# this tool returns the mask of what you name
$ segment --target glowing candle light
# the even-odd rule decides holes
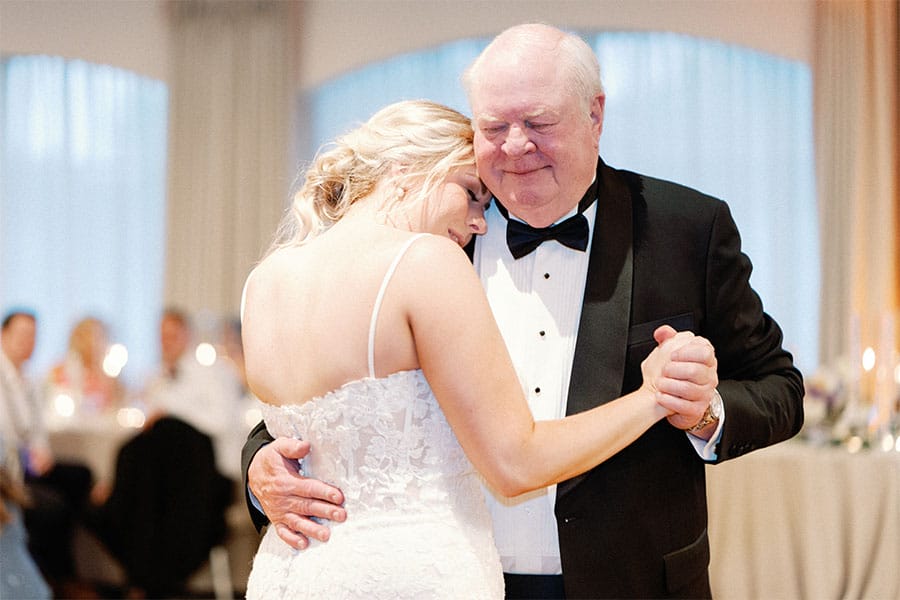
[[[862,357],[862,366],[865,372],[870,372],[874,368],[876,361],[876,353],[872,347],[867,347],[864,351]]]
[[[199,363],[204,366],[211,366],[217,361],[217,353],[215,348],[212,344],[205,342],[202,343],[198,344],[195,353],[196,358]]]
[[[64,417],[71,417],[75,411],[75,403],[73,398],[71,395],[64,393],[60,393],[54,397],[53,403],[56,413]]]
[[[128,353],[126,347],[119,342],[110,346],[104,358],[102,367],[104,372],[111,377],[118,377],[128,360]]]

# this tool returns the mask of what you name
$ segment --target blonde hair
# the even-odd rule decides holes
[[[389,177],[394,177],[396,186],[402,191],[398,201],[425,200],[455,169],[474,165],[473,133],[469,118],[453,109],[427,100],[412,100],[391,104],[375,113],[366,123],[347,133],[319,151],[303,177],[303,181],[281,223],[267,255],[280,248],[300,245],[325,231],[340,219],[354,203],[372,193],[378,184]]]
[[[69,342],[69,350],[79,357],[83,364],[96,366],[97,362],[102,359],[102,353],[106,350],[104,346],[107,340],[107,328],[101,320],[93,317],[86,317],[77,322],[70,333]]]

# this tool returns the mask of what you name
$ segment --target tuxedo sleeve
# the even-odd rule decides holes
[[[252,520],[258,531],[268,524],[269,522],[265,514],[256,507],[251,501],[247,475],[250,464],[256,453],[264,446],[273,441],[266,428],[265,423],[261,421],[250,432],[242,450],[242,464],[243,482],[245,494],[245,500]]]
[[[801,374],[794,366],[791,354],[784,349],[782,331],[776,322],[764,311],[761,299],[751,287],[749,280],[752,268],[749,258],[742,251],[738,230],[726,204],[719,203],[711,228],[706,275],[707,323],[704,333],[714,345],[718,362],[719,390],[725,405],[726,418],[717,451],[717,462],[737,457],[746,453],[790,438],[799,431],[803,423],[803,382]]]

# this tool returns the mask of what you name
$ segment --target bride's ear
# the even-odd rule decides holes
[[[393,188],[392,197],[396,200],[402,200],[407,193],[416,184],[411,179],[409,171],[407,166],[400,163],[392,163],[386,178],[391,188]]]
[[[405,187],[405,183],[404,179],[408,176],[406,165],[400,164],[402,163],[393,162],[390,167],[387,177],[392,183],[398,186]]]

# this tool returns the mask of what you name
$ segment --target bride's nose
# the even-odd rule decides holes
[[[482,235],[488,231],[483,209],[476,209],[475,214],[471,214],[468,220],[468,224],[473,233]]]

